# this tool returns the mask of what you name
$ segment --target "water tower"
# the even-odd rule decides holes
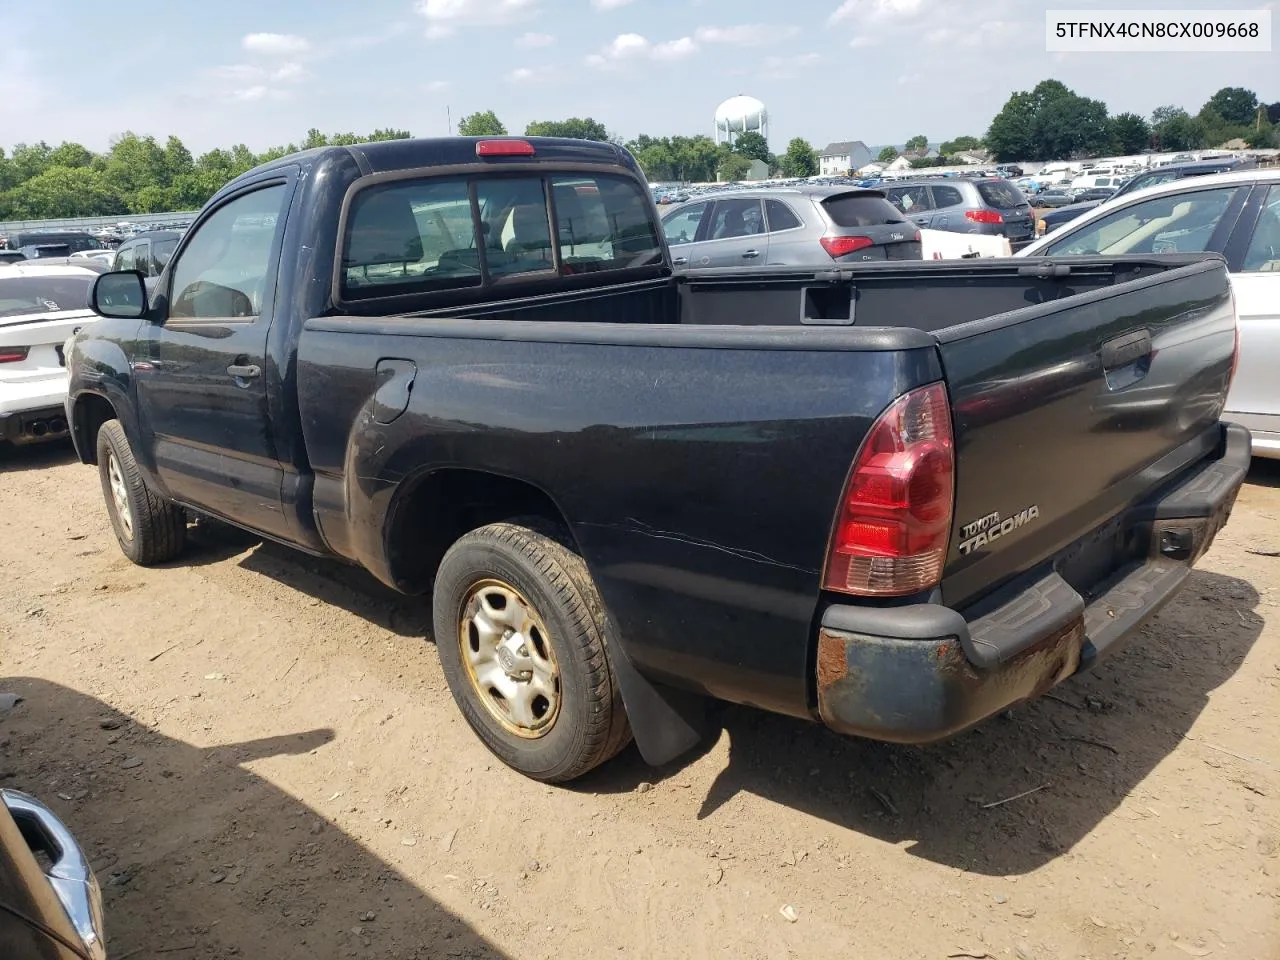
[[[768,113],[764,103],[754,97],[739,95],[726,100],[717,107],[715,114],[715,132],[714,137],[717,144],[724,143],[732,144],[736,136],[746,132],[756,132],[768,139]]]

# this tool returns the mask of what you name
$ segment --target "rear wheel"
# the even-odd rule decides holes
[[[98,464],[104,497],[114,533],[122,551],[134,563],[145,566],[164,562],[179,556],[185,544],[186,518],[183,509],[156,495],[147,485],[138,467],[119,420],[109,420],[99,428],[96,447]]]
[[[448,550],[437,574],[433,598],[435,637],[442,665],[453,696],[468,723],[490,750],[512,768],[535,779],[551,782],[570,781],[616,755],[631,737],[605,640],[612,628],[597,591],[580,556],[552,536],[516,521],[489,525],[465,535]]]

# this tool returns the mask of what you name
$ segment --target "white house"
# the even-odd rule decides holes
[[[863,167],[873,159],[869,149],[862,141],[833,142],[819,153],[819,174],[825,176],[838,176]]]
[[[883,168],[885,172],[900,172],[912,169],[911,164],[911,159],[901,154]]]

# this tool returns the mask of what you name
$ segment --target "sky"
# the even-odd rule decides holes
[[[0,16],[0,148],[23,142],[73,140],[100,151],[125,130],[162,139],[175,133],[195,152],[242,142],[256,151],[303,138],[307,129],[365,133],[384,126],[406,129],[419,136],[442,136],[468,112],[493,109],[513,134],[532,121],[589,115],[620,136],[711,133],[715,106],[736,93],[758,97],[770,110],[770,146],[781,153],[791,137],[802,136],[818,148],[839,139],[898,145],[917,133],[937,142],[964,134],[980,135],[1011,93],[1051,77],[1119,112],[1146,114],[1169,102],[1195,111],[1222,86],[1247,86],[1267,102],[1280,101],[1280,53],[1046,53],[1045,9],[1176,9],[1213,7],[1204,0],[1114,0],[1096,3],[1064,0],[593,0],[216,0],[169,0],[143,18],[121,16],[119,5],[86,3],[54,9],[41,3],[4,3]],[[1242,7],[1269,6],[1280,31],[1280,2],[1232,1]]]

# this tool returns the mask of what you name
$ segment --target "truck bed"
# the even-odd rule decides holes
[[[797,715],[812,715],[812,626],[823,604],[821,575],[831,524],[851,462],[887,398],[944,379],[950,396],[956,447],[956,506],[941,599],[962,612],[1016,576],[1064,562],[1070,547],[1107,525],[1133,499],[1205,458],[1222,439],[1217,422],[1231,372],[1235,324],[1223,261],[1207,256],[967,263],[887,263],[845,270],[716,271],[613,289],[387,317],[324,316],[307,321],[299,344],[297,378],[307,450],[315,476],[314,512],[327,544],[400,587],[409,586],[382,538],[396,498],[429,476],[461,467],[544,490],[565,518],[636,664],[648,674],[685,687]],[[1068,570],[1074,586],[1100,582],[1127,560],[1120,530]],[[378,375],[390,360],[414,372],[393,391]]]

